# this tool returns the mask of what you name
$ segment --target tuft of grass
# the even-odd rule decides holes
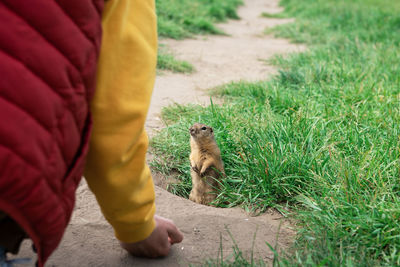
[[[400,1],[310,1],[283,0],[283,4],[286,8],[285,15],[297,17],[296,23],[278,26],[276,30],[277,35],[308,44],[311,48],[308,52],[286,58],[276,58],[274,62],[282,68],[276,79],[286,90],[296,91],[298,97],[305,97],[311,100],[307,109],[312,110],[321,119],[332,124],[330,136],[336,135],[335,141],[329,143],[329,159],[326,166],[331,165],[331,170],[314,172],[313,180],[317,182],[294,198],[303,208],[298,211],[298,218],[302,225],[296,242],[294,255],[281,258],[281,266],[400,266],[400,189],[399,185],[400,173],[400,132],[398,127],[400,120],[400,77],[399,55],[400,29],[399,19]]]
[[[275,18],[279,19],[286,18],[288,17],[283,13],[272,13],[262,12],[261,15],[261,17],[270,18]]]
[[[250,257],[246,257],[240,249],[232,234],[226,225],[226,230],[230,237],[233,243],[232,249],[232,253],[227,256],[223,254],[222,238],[222,234],[220,232],[220,247],[218,253],[218,259],[207,259],[203,264],[199,265],[194,265],[190,264],[191,267],[197,266],[220,267],[265,267],[268,265],[261,260],[256,260],[253,254],[255,237],[257,232],[254,233],[253,240],[253,245]],[[273,251],[275,255],[277,255],[276,251],[270,244],[266,243],[267,246]]]
[[[195,70],[192,64],[191,64],[186,61],[177,60],[171,53],[159,49],[157,57],[157,69],[160,70],[169,70],[173,72],[182,73],[191,73]]]
[[[199,106],[173,106],[163,111],[169,126],[152,141],[154,152],[160,159],[153,165],[164,172],[179,171],[182,183],[177,187],[180,194],[186,196],[191,186],[188,155],[190,150],[187,130],[194,122],[202,122],[213,127],[223,156],[227,178],[222,181],[222,188],[215,203],[221,207],[242,206],[248,209],[261,211],[268,207],[278,207],[283,203],[289,203],[297,213],[300,228],[292,254],[280,255],[277,264],[281,266],[400,266],[400,260],[400,50],[400,2],[388,0],[283,0],[285,15],[295,17],[297,22],[279,26],[274,30],[278,36],[289,38],[293,41],[306,43],[309,47],[308,51],[286,57],[275,57],[274,62],[279,68],[279,72],[271,81],[255,83],[238,82],[221,87],[214,93],[227,101],[221,106],[212,105],[204,108]]]
[[[313,0],[309,0],[302,2],[291,0],[282,0],[281,4],[286,8],[282,16],[295,17],[296,23],[277,26],[277,35],[281,37],[289,38],[293,41],[298,42],[305,43],[309,45],[324,44],[329,44],[344,45],[357,39],[359,44],[379,42],[384,39],[393,41],[398,45],[399,23],[399,18],[395,14],[400,12],[400,2],[389,0],[353,0],[349,1],[341,0],[335,1]]]
[[[226,0],[222,1],[218,0],[156,0],[157,13],[158,19],[158,28],[159,36],[172,38],[176,39],[180,39],[192,36],[194,34],[222,34],[224,33],[213,24],[224,21],[228,19],[237,19],[239,18],[236,12],[237,7],[242,4],[242,0]]]
[[[190,37],[195,34],[225,34],[221,30],[216,27],[214,23],[222,22],[228,19],[237,19],[239,18],[236,12],[237,7],[242,4],[242,0],[226,0],[222,1],[214,0],[156,0],[156,6],[158,21],[158,36],[179,39]],[[157,68],[160,70],[170,70],[174,72],[189,73],[194,71],[193,66],[187,62],[176,60],[171,53],[166,52],[164,49],[160,49],[157,60]]]

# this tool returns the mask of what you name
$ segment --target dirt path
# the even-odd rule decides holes
[[[217,258],[221,239],[224,257],[231,254],[233,243],[225,228],[228,227],[239,247],[246,255],[250,255],[254,245],[254,256],[272,262],[273,255],[264,242],[281,247],[286,247],[292,239],[293,233],[277,212],[271,211],[257,217],[251,217],[239,208],[231,209],[221,209],[199,205],[171,194],[156,185],[163,185],[163,178],[155,174],[157,214],[173,219],[185,236],[184,242],[174,246],[169,257],[157,260],[139,259],[130,256],[121,249],[114,237],[112,229],[106,222],[100,212],[94,197],[83,181],[77,192],[77,203],[72,219],[60,246],[50,259],[47,266],[186,266],[190,263],[200,263],[209,258]],[[265,60],[278,53],[286,53],[300,50],[303,48],[289,43],[285,40],[278,39],[262,34],[265,28],[288,22],[288,20],[260,18],[260,13],[265,12],[273,13],[281,11],[276,0],[245,0],[245,5],[238,10],[241,20],[233,21],[218,26],[230,36],[204,36],[183,41],[161,40],[161,43],[166,44],[178,58],[188,61],[194,65],[197,71],[192,75],[164,73],[157,78],[147,122],[146,128],[150,135],[163,126],[159,117],[161,108],[175,102],[180,104],[191,103],[208,104],[209,98],[206,94],[206,89],[232,81],[245,80],[255,81],[265,79],[275,71],[273,67],[266,65]],[[22,255],[28,256],[32,255],[27,241],[22,249]],[[257,230],[255,240],[253,237]]]
[[[264,80],[276,70],[271,66],[267,65],[265,61],[275,54],[281,54],[300,50],[304,47],[291,44],[286,40],[273,38],[262,33],[267,28],[292,21],[285,19],[269,19],[260,17],[262,12],[277,13],[281,11],[277,0],[245,0],[245,5],[238,10],[241,20],[233,20],[217,26],[230,36],[201,36],[197,38],[180,41],[174,40],[160,40],[160,43],[169,47],[177,58],[190,62],[197,71],[191,75],[170,73],[165,73],[157,77],[152,100],[146,125],[148,131],[151,135],[154,130],[163,127],[159,117],[160,109],[175,102],[181,104],[194,103],[209,104],[209,97],[206,92],[207,89],[233,81],[245,80],[250,81]]]

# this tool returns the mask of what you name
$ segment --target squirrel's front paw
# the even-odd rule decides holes
[[[208,169],[209,168],[204,168],[199,172],[201,173],[199,173],[201,177],[205,176]]]
[[[199,173],[199,169],[195,166],[191,166],[191,168],[194,172]]]

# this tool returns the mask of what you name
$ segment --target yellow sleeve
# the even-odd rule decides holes
[[[144,126],[155,78],[157,46],[156,17],[154,0],[110,0],[105,2],[103,17],[103,37],[98,67],[96,92],[91,104],[91,109],[93,117],[93,130],[85,173],[85,177],[90,188],[94,193],[105,217],[114,228],[116,237],[120,240],[126,242],[134,242],[142,240],[149,236],[154,229],[155,198],[153,182],[150,171],[145,161],[148,141]]]

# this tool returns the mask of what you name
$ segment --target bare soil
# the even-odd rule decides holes
[[[61,244],[49,260],[47,266],[185,266],[202,263],[205,259],[218,257],[221,247],[225,258],[232,254],[233,241],[227,230],[228,229],[241,251],[249,258],[253,252],[255,259],[261,258],[272,264],[273,254],[268,248],[265,241],[279,248],[287,248],[293,240],[294,232],[287,221],[275,210],[271,210],[260,216],[252,217],[240,208],[224,209],[200,205],[171,194],[164,189],[167,183],[166,178],[154,172],[157,214],[172,219],[185,235],[184,241],[180,244],[174,245],[170,255],[165,258],[155,260],[135,258],[129,255],[119,247],[112,230],[103,217],[93,195],[83,180],[77,192],[77,201],[74,213]],[[245,0],[245,5],[238,10],[241,20],[231,20],[218,26],[228,34],[224,36],[199,36],[195,38],[181,41],[164,39],[159,42],[167,45],[178,59],[186,60],[195,66],[196,72],[190,75],[164,72],[157,77],[152,100],[146,124],[146,128],[151,136],[164,126],[160,118],[161,108],[174,103],[186,104],[193,103],[205,105],[209,103],[208,89],[228,82],[242,80],[251,81],[264,80],[276,70],[266,63],[270,56],[298,51],[305,48],[290,43],[286,40],[278,39],[264,33],[265,29],[292,20],[264,18],[260,16],[262,12],[275,13],[281,11],[277,0]],[[33,256],[30,247],[30,242],[26,241],[22,249],[22,256]]]

